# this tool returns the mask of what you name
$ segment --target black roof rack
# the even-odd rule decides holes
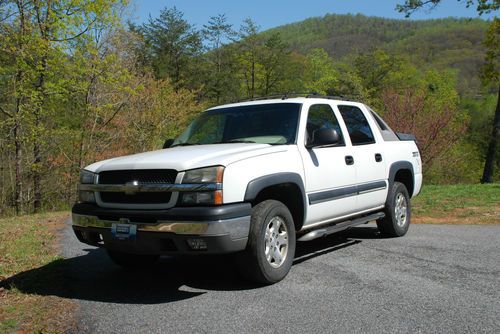
[[[335,96],[325,95],[321,95],[315,92],[304,93],[300,93],[290,92],[291,93],[286,93],[270,95],[266,96],[261,96],[250,98],[242,99],[235,102],[243,102],[256,101],[272,99],[280,99],[285,100],[289,98],[297,97],[314,98],[321,98],[339,100],[343,100],[354,101],[349,98],[345,96],[341,95]]]

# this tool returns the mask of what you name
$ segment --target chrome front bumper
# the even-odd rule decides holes
[[[73,225],[72,227],[79,241],[90,245],[132,254],[158,254],[162,255],[189,254],[223,254],[232,253],[244,250],[247,244],[250,227],[251,203],[236,203],[219,206],[199,207],[176,207],[165,210],[117,209],[100,207],[94,204],[84,203],[76,203],[72,209]],[[132,238],[124,240],[115,237],[114,232],[117,226],[113,230],[113,224],[128,224],[133,225],[136,232]],[[193,240],[203,242],[207,246],[203,249],[194,249],[190,244]]]
[[[155,223],[148,223],[136,222],[132,219],[122,219],[118,221],[104,220],[92,215],[85,215],[72,213],[72,222],[74,226],[85,228],[99,228],[110,229],[114,223],[131,224],[136,225],[138,231],[167,233],[171,233],[179,235],[214,236],[218,236],[227,235],[234,240],[248,237],[250,225],[250,216],[246,216],[235,218],[210,221],[177,221],[159,220]]]

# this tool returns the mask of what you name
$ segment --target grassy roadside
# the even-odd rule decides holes
[[[500,224],[500,183],[494,184],[473,184],[451,185],[428,185],[423,187],[421,194],[412,200],[412,222],[417,223],[444,224]]]
[[[58,333],[65,332],[72,327],[75,305],[69,300],[55,296],[23,292],[13,283],[8,279],[14,276],[21,277],[17,281],[22,283],[23,287],[36,287],[43,280],[38,280],[35,275],[26,275],[26,278],[22,277],[23,273],[42,267],[50,268],[44,273],[50,276],[48,280],[45,276],[43,281],[59,285],[62,281],[62,265],[56,265],[60,259],[58,252],[58,230],[62,228],[65,220],[68,216],[68,212],[58,212],[35,215],[14,217],[0,219],[0,333]]]

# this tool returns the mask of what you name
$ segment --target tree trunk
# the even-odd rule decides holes
[[[22,205],[21,198],[21,188],[22,184],[21,165],[22,152],[21,147],[21,141],[19,137],[19,121],[16,119],[13,131],[14,142],[15,148],[15,178],[14,197],[14,201],[15,213],[18,214],[21,212]]]
[[[254,98],[255,86],[255,62],[252,58],[251,69],[251,98]]]
[[[41,160],[42,160],[40,144],[38,139],[35,139],[33,150],[34,159],[33,168],[33,177],[34,199],[33,204],[34,212],[36,213],[40,212],[42,200],[41,183],[41,172],[40,174]],[[36,124],[35,122],[35,127],[38,127],[40,122],[37,114]]]
[[[40,133],[41,120],[40,119],[43,111],[43,107],[45,99],[45,73],[47,66],[47,57],[43,56],[41,61],[42,65],[41,71],[39,77],[38,90],[40,95],[39,97],[40,99],[39,104],[34,113],[35,119],[34,127],[35,131],[35,135],[33,139],[33,176],[34,199],[33,204],[34,212],[37,213],[40,211],[42,203],[41,180],[41,164],[42,160],[41,147],[41,141],[39,137]]]
[[[497,154],[497,144],[498,138],[500,131],[500,86],[498,92],[497,104],[494,118],[492,131],[487,153],[486,158],[483,174],[481,179],[481,183],[493,183],[493,172],[496,154]]]

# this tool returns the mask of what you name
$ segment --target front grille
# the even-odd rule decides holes
[[[169,169],[153,169],[149,170],[129,170],[107,171],[99,173],[98,184],[125,184],[132,181],[137,181],[141,184],[170,184],[174,183],[177,175],[177,171]],[[105,203],[130,204],[156,204],[169,203],[172,192],[140,192],[135,194],[129,195],[122,192],[100,192],[101,201]]]
[[[99,173],[99,184],[124,184],[133,181],[137,181],[141,184],[149,184],[174,183],[177,175],[177,171],[169,169],[161,170],[163,169],[152,169],[150,170],[126,170],[110,171],[106,171]]]
[[[109,203],[117,203],[140,204],[154,204],[169,203],[171,196],[171,192],[164,192],[152,193],[140,192],[132,195],[128,195],[124,193],[118,192],[101,192],[100,194],[102,202]]]

